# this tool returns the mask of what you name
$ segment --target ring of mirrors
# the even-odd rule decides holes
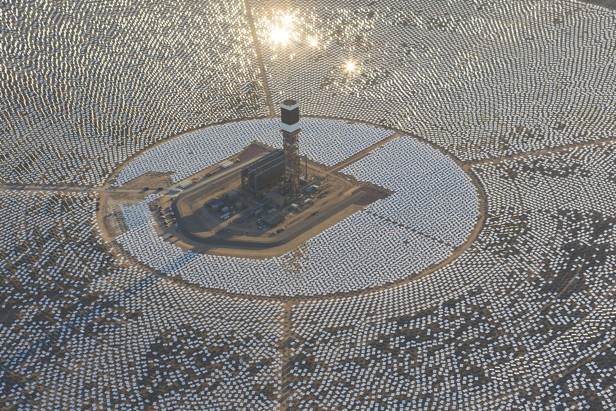
[[[2,62],[0,66],[0,269],[2,281],[0,288],[0,408],[67,409],[217,408],[524,409],[614,409],[616,226],[616,142],[614,56],[616,29],[613,3],[571,0],[363,2],[320,0],[294,0],[287,34],[278,30],[277,1],[170,1],[56,2],[36,0],[0,4]],[[157,271],[141,263],[108,238],[98,217],[107,179],[121,165],[159,147],[155,143],[209,125],[272,116],[272,102],[291,95],[303,103],[303,113],[312,118],[342,118],[404,131],[408,136],[396,138],[344,171],[361,179],[374,171],[367,161],[389,158],[390,150],[438,146],[462,162],[463,175],[477,180],[486,199],[482,229],[463,254],[429,274],[374,289],[350,283],[345,287],[363,290],[334,295],[331,282],[313,282],[307,295],[269,297],[255,284],[252,295],[204,288],[197,273],[191,280],[162,274],[168,261],[183,264],[173,243],[162,241],[172,259],[161,253]],[[350,216],[389,230],[399,243],[413,232],[364,211]],[[236,155],[253,139],[226,150],[223,139],[208,149]],[[325,165],[329,154],[333,165],[362,148],[357,146],[338,159],[336,152],[318,154]],[[385,186],[392,176],[384,172],[372,174]],[[252,258],[236,270],[252,269]],[[364,146],[379,143],[378,134]],[[136,219],[148,215],[132,209]],[[211,255],[213,268],[220,256]]]
[[[325,229],[297,245],[293,244],[269,258],[248,258],[242,250],[232,250],[226,256],[198,253],[189,239],[183,238],[171,216],[163,230],[157,229],[160,214],[174,214],[170,205],[180,189],[199,180],[198,172],[207,184],[211,175],[222,170],[220,166],[253,140],[279,148],[280,140],[277,121],[273,119],[245,121],[210,127],[182,135],[146,151],[121,168],[111,183],[119,188],[149,186],[147,176],[155,174],[149,182],[172,181],[154,193],[124,201],[111,199],[101,211],[117,229],[110,229],[116,242],[139,261],[163,273],[209,288],[217,288],[237,293],[270,296],[308,296],[356,291],[385,285],[418,275],[446,260],[463,245],[467,245],[480,216],[478,192],[471,178],[446,154],[410,136],[397,136],[394,131],[361,123],[317,118],[303,118],[300,146],[309,159],[331,167],[341,163],[344,178],[352,177],[393,193],[362,207],[356,206],[332,223],[318,221],[317,213],[326,214],[327,210],[314,205],[307,207],[299,217],[311,226],[320,224]],[[348,164],[342,162],[390,136],[394,138]],[[340,192],[332,201],[334,205],[343,201],[348,194]],[[206,201],[197,196],[197,211]],[[247,256],[264,257],[263,249]],[[213,190],[218,190],[220,183],[212,182]],[[235,226],[229,221],[226,231]],[[214,247],[215,253],[220,254],[219,247]],[[273,228],[270,235],[278,234]]]

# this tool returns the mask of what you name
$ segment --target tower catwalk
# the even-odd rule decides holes
[[[295,100],[287,99],[280,105],[281,111],[281,116],[283,140],[283,147],[285,158],[285,188],[288,196],[299,192],[301,169],[300,157],[298,150],[298,136],[301,130],[299,123],[299,105]]]

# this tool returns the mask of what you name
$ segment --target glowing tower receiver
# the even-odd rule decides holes
[[[300,158],[298,150],[298,136],[301,130],[299,123],[299,105],[295,100],[287,99],[280,105],[281,111],[281,116],[283,140],[283,147],[285,158],[285,186],[287,195],[294,194],[299,191],[301,169]]]

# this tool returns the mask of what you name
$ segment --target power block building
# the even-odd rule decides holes
[[[299,126],[299,104],[294,100],[287,99],[281,105],[281,129],[283,136],[283,149],[275,150],[253,163],[242,168],[241,175],[242,187],[254,191],[261,191],[268,186],[282,180],[286,196],[295,194],[300,190],[301,162],[298,149],[299,134],[301,130]]]
[[[280,180],[285,173],[285,151],[280,149],[271,152],[253,163],[242,168],[241,177],[242,187],[254,191],[260,191],[269,185],[273,184]]]

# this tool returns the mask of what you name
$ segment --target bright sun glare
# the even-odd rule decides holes
[[[345,67],[345,71],[349,73],[352,73],[356,71],[357,70],[357,66],[356,62],[350,60],[346,62]]]
[[[289,14],[286,14],[282,16],[282,20],[283,24],[287,25],[287,26],[291,24],[293,21],[293,16]]]
[[[273,28],[270,34],[270,39],[273,43],[277,44],[284,45],[288,43],[290,39],[290,32],[284,28],[280,27],[277,27]]]

